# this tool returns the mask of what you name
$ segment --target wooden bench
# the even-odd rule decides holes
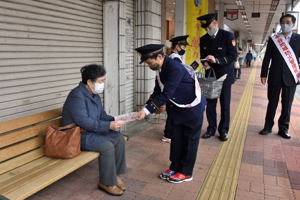
[[[78,156],[72,159],[54,159],[45,156],[43,151],[44,135],[49,124],[53,124],[60,125],[61,109],[52,110],[13,120],[5,122],[0,122],[0,199],[6,199],[15,200],[24,199],[39,191],[49,185],[98,157],[100,153],[92,152],[83,152]]]

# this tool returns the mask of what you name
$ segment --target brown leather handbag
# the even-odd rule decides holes
[[[79,127],[74,124],[73,124],[68,125],[63,127],[59,127],[52,125],[49,126],[45,136],[45,155],[49,157],[58,158],[72,158],[80,154],[81,153],[80,146],[80,127]]]

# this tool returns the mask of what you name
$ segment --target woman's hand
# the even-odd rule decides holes
[[[110,129],[115,131],[121,128],[125,123],[122,121],[111,121],[110,125]]]

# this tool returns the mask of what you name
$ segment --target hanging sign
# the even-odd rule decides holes
[[[237,19],[238,19],[238,9],[227,9],[226,14],[226,19],[231,20],[229,21],[233,21]]]

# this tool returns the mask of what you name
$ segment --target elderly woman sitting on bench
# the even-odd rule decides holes
[[[121,121],[115,121],[114,117],[107,114],[104,110],[99,94],[103,92],[106,71],[103,66],[94,64],[81,67],[81,72],[82,80],[77,87],[72,90],[68,96],[64,104],[62,114],[62,126],[74,123],[86,131],[87,132],[81,132],[81,150],[100,152],[100,155],[98,159],[99,171],[99,180],[98,187],[103,190],[112,195],[116,195],[118,196],[123,194],[125,190],[124,184],[119,176],[120,174],[124,174],[126,170],[125,153],[125,145],[124,138],[121,133],[116,131],[125,124]]]

